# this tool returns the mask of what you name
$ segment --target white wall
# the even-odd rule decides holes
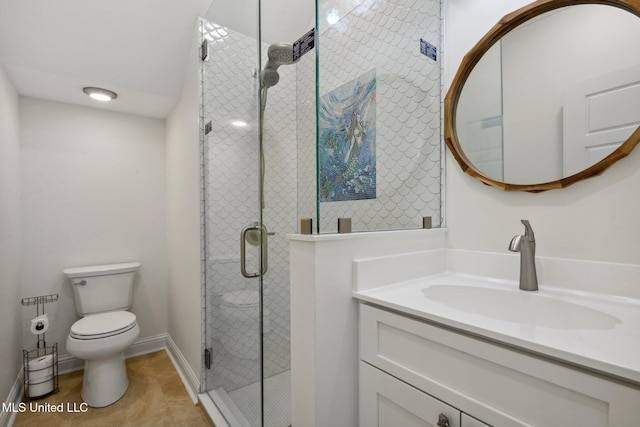
[[[446,155],[447,221],[450,248],[505,252],[511,236],[522,233],[521,218],[529,218],[536,234],[537,253],[543,256],[640,264],[640,228],[638,224],[640,205],[637,190],[640,186],[640,149],[636,149],[627,157],[614,165],[602,175],[576,184],[568,188],[536,194],[518,192],[505,193],[481,183],[462,172],[450,154]],[[519,7],[528,4],[528,0],[497,0],[490,3],[470,0],[450,0],[445,2],[446,23],[446,67],[445,84],[448,89],[463,56],[501,17]]]
[[[201,368],[201,292],[200,269],[200,156],[198,128],[199,112],[197,45],[197,39],[195,33],[192,51],[189,55],[182,96],[178,104],[167,120],[167,144],[166,148],[167,168],[167,233],[169,253],[168,325],[169,334],[188,363],[189,367],[199,380]]]
[[[0,300],[0,363],[0,401],[5,401],[19,373],[22,361],[22,354],[20,350],[22,346],[21,306],[20,301],[21,296],[19,284],[21,250],[20,181],[19,109],[19,100],[17,92],[0,65],[0,292],[2,296]],[[3,417],[0,413],[0,425]]]
[[[77,319],[71,287],[61,271],[68,267],[138,260],[142,263],[134,290],[132,311],[137,315],[142,338],[166,333],[168,325],[166,316],[167,292],[165,153],[164,121],[108,111],[22,97],[20,105],[23,258],[21,273],[22,297],[59,293],[59,301],[46,306],[52,325],[47,337],[47,344],[59,343],[59,353],[66,354],[65,341],[72,323]],[[36,338],[27,332],[24,345],[33,346]],[[26,318],[35,316],[34,309],[25,312]]]

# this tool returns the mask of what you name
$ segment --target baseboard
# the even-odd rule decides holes
[[[194,404],[194,405],[198,403],[198,394],[200,387],[200,381],[188,363],[186,359],[173,340],[168,334],[166,340],[167,344],[166,349],[167,353],[178,373]]]
[[[125,352],[125,358],[129,358],[138,356],[163,350],[167,347],[168,334],[164,333],[157,335],[136,340]]]
[[[125,352],[125,359],[163,350],[167,347],[168,334],[164,333],[153,336],[141,338],[135,341]],[[66,354],[58,357],[58,368],[59,374],[64,374],[84,369],[84,360],[75,357],[69,354]]]
[[[10,391],[6,401],[2,403],[2,407],[0,411],[0,427],[11,427],[15,420],[17,413],[19,403],[22,401],[24,390],[24,370],[21,368],[15,381]]]

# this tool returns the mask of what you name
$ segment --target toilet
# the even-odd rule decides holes
[[[260,357],[259,303],[259,292],[250,290],[240,290],[222,294],[220,298],[220,307],[223,327],[222,327],[223,333],[220,338],[222,344],[229,353],[236,357],[244,359],[256,359]]]
[[[140,332],[135,315],[127,310],[131,307],[133,291],[134,276],[141,264],[137,262],[69,268],[62,271],[70,280],[72,286],[77,314],[82,317],[72,325],[66,344],[67,351],[72,355],[85,361],[84,375],[81,396],[85,403],[92,407],[102,407],[110,405],[120,399],[128,389],[128,379],[124,355],[124,351],[136,340]]]

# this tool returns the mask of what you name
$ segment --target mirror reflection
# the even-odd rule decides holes
[[[476,170],[494,180],[516,184],[530,184],[550,182],[571,176],[601,161],[623,143],[640,124],[640,50],[637,45],[640,38],[640,20],[634,15],[617,7],[595,4],[583,4],[553,10],[526,22],[510,32],[487,51],[473,69],[462,90],[456,111],[455,126],[459,142],[464,154]]]

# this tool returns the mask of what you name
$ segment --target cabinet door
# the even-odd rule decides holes
[[[454,408],[360,360],[359,397],[359,427],[438,427],[438,422],[440,415],[447,416],[449,427],[460,427],[460,412]]]
[[[461,427],[490,427],[489,425],[482,422],[464,413],[461,413]]]

